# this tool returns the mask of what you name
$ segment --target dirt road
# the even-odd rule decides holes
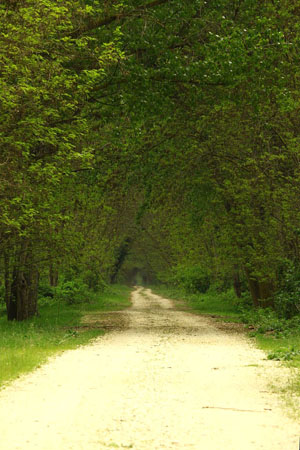
[[[115,315],[116,320],[111,324],[113,314],[99,316],[89,319],[111,326],[115,323],[116,329],[91,345],[74,351],[69,351],[53,359],[41,368],[17,381],[0,393],[0,450],[7,450],[80,450],[130,448],[138,450],[183,449],[210,450],[299,450],[300,427],[288,418],[279,406],[277,397],[269,392],[268,385],[271,376],[279,370],[276,363],[265,360],[265,354],[251,346],[246,338],[237,333],[221,331],[210,319],[175,310],[171,301],[154,295],[150,291],[139,288],[133,294],[133,306],[128,311]]]

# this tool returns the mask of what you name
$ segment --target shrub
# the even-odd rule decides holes
[[[86,283],[87,284],[89,289],[93,290],[95,292],[103,292],[107,288],[107,284],[105,282],[101,277],[99,273],[91,270],[87,270],[83,273],[82,277],[85,284]]]
[[[281,276],[281,287],[276,294],[274,298],[275,309],[281,317],[290,318],[300,313],[300,268],[289,263],[287,268]]]
[[[44,297],[48,297],[53,298],[55,294],[55,288],[51,286],[50,286],[48,282],[44,280],[39,281],[38,292],[39,297],[43,298]]]
[[[80,280],[75,280],[71,281],[62,281],[56,289],[56,293],[55,295],[58,300],[64,301],[68,304],[72,304],[88,302],[90,297],[88,287],[85,283]]]
[[[44,305],[50,305],[55,304],[57,300],[55,296],[56,295],[56,291],[54,287],[50,286],[48,281],[43,279],[39,282],[38,291],[38,300],[39,304]]]
[[[187,266],[179,265],[174,269],[172,274],[170,280],[174,285],[184,289],[187,293],[198,293],[196,292],[205,293],[209,289],[210,283],[210,279],[208,271],[204,269],[199,265],[191,266]]]
[[[272,352],[268,355],[268,359],[270,360],[285,361],[290,361],[297,357],[298,356],[300,356],[300,350],[293,347],[290,349],[279,349],[273,352]]]
[[[279,337],[288,336],[300,328],[300,316],[296,317],[296,316],[291,319],[285,319],[277,315],[275,311],[268,308],[264,309],[250,310],[245,310],[241,315],[242,321],[247,324],[254,326],[254,334],[273,333],[275,337]]]

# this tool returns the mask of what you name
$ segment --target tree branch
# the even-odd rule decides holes
[[[88,22],[78,29],[73,31],[70,35],[75,38],[81,36],[81,35],[99,28],[109,25],[117,20],[127,18],[133,14],[141,12],[146,11],[155,7],[168,3],[173,0],[155,0],[133,10],[126,13],[113,15],[100,20],[100,19]]]

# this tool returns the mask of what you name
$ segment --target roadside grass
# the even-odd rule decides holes
[[[284,361],[291,367],[295,367],[300,368],[300,330],[298,334],[297,334],[286,337],[273,337],[259,334],[255,336],[259,347],[268,353],[268,359],[276,360],[280,361]]]
[[[294,409],[294,416],[299,417],[300,413],[296,409],[299,404],[300,392],[300,317],[296,317],[292,319],[288,320],[278,318],[274,312],[269,310],[262,310],[245,309],[241,308],[241,303],[236,297],[232,289],[222,293],[211,290],[204,294],[190,294],[174,287],[160,286],[151,286],[152,290],[159,295],[167,297],[178,301],[181,308],[200,314],[208,315],[218,320],[227,322],[244,323],[246,332],[254,339],[257,346],[265,352],[267,359],[281,361],[283,365],[292,369],[293,377],[284,388],[280,388],[280,393],[284,395],[286,402],[290,407]],[[297,399],[295,402],[293,398]]]
[[[286,319],[279,317],[272,309],[262,309],[258,310],[251,310],[245,311],[241,314],[241,318],[244,323],[246,323],[251,330],[250,336],[254,337],[258,346],[267,353],[267,358],[271,360],[283,361],[287,365],[290,367],[300,368],[300,316],[295,316],[290,319]]]
[[[94,338],[104,334],[104,330],[83,328],[78,331],[82,317],[90,312],[120,310],[130,306],[130,289],[125,286],[111,286],[103,293],[92,294],[89,300],[81,303],[69,304],[63,301],[50,301],[39,306],[39,316],[24,322],[7,322],[3,308],[0,314],[0,386],[16,378],[23,373],[31,371],[47,361],[50,356],[62,351],[75,348],[88,343]]]
[[[259,348],[266,352],[268,359],[272,360],[281,361],[282,365],[291,369],[291,376],[284,386],[279,386],[281,387],[274,386],[275,391],[282,395],[286,404],[292,412],[293,417],[300,419],[300,412],[299,408],[300,404],[300,331],[299,329],[288,336],[277,337],[273,335],[259,334],[255,334],[256,343]]]
[[[282,385],[282,380],[278,380],[280,385],[273,385],[272,388],[275,392],[281,396],[292,418],[300,420],[300,350],[300,329],[289,336],[281,337],[277,337],[273,335],[259,334],[255,333],[255,339],[257,346],[267,354],[267,359],[280,361],[282,365],[290,369],[290,376]]]
[[[212,289],[204,293],[188,293],[178,288],[161,285],[150,286],[152,290],[159,295],[171,298],[178,301],[179,306],[197,313],[213,316],[219,316],[223,321],[240,322],[240,315],[235,295],[232,289],[226,292],[220,293]]]

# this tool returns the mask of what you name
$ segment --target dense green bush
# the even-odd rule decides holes
[[[200,312],[211,314],[215,314],[223,316],[238,316],[237,298],[232,288],[220,293],[218,290],[218,286],[211,285],[205,294],[200,293],[196,294],[189,294],[188,300],[192,308]]]
[[[87,285],[89,289],[93,290],[95,292],[104,292],[104,291],[107,287],[107,283],[102,279],[99,273],[91,270],[85,270],[82,276],[83,282]]]
[[[268,358],[269,360],[286,361],[290,361],[299,356],[300,356],[300,350],[295,348],[296,347],[293,347],[289,349],[279,349],[269,353]]]
[[[56,293],[56,288],[52,287],[49,283],[48,280],[43,279],[39,281],[38,292],[38,301],[40,305],[51,305],[57,302]]]
[[[275,308],[278,313],[281,317],[290,318],[300,313],[300,268],[290,263],[287,269],[284,273],[281,278],[281,286],[275,296],[274,300]]]
[[[254,334],[259,333],[257,334],[272,333],[276,337],[288,336],[292,334],[296,330],[300,330],[300,316],[295,316],[290,319],[285,319],[277,315],[276,311],[269,308],[264,309],[246,310],[241,314],[242,321],[247,324],[254,326]]]
[[[40,280],[38,288],[38,294],[39,298],[49,297],[52,298],[55,296],[55,288],[51,286],[50,285],[48,281],[44,280]]]
[[[205,269],[199,265],[190,266],[178,265],[173,271],[170,277],[169,281],[176,286],[183,289],[189,293],[198,293],[196,292],[205,293],[209,289],[210,285],[210,279],[209,272]]]
[[[50,286],[48,280],[42,279],[39,284],[38,293],[38,297],[40,305],[51,305],[60,302],[64,302],[69,305],[84,303],[90,303],[95,301],[99,294],[107,291],[107,285],[104,283],[99,283],[97,289],[95,285],[90,289],[86,282],[79,278],[71,280],[62,277],[57,287]]]
[[[63,281],[56,287],[55,292],[55,296],[59,301],[64,301],[68,304],[75,304],[80,303],[89,302],[90,298],[89,288],[85,283],[77,279],[78,280],[67,281]]]

